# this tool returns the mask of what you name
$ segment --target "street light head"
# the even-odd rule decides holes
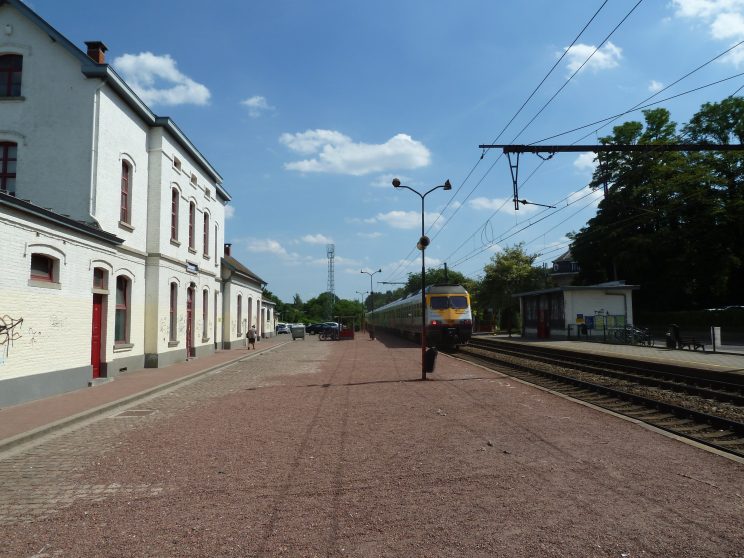
[[[426,249],[429,245],[430,244],[430,240],[428,236],[424,235],[422,236],[421,236],[417,244],[417,248],[422,251]]]
[[[401,183],[399,179],[398,178],[394,178],[392,181],[392,185],[396,188],[400,187]]]
[[[450,182],[451,181],[447,180],[444,185],[444,190],[451,190],[452,187]]]

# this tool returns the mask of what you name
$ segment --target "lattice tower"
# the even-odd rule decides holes
[[[332,316],[333,310],[333,305],[335,301],[335,281],[334,277],[335,273],[334,266],[335,248],[335,244],[327,244],[326,246],[328,262],[328,270],[327,291],[330,295],[330,299],[329,320]]]

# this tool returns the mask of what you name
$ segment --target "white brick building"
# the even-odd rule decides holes
[[[4,272],[0,279],[0,363],[0,406],[83,387],[92,380],[145,366],[155,367],[214,352],[237,333],[223,322],[221,257],[224,243],[224,206],[230,199],[219,174],[171,120],[154,114],[106,63],[104,43],[91,42],[84,53],[19,0],[0,0],[0,230],[4,236],[3,257]],[[247,296],[260,318],[261,280]]]

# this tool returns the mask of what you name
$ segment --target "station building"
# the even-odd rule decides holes
[[[105,60],[106,46],[101,42],[88,42],[82,51],[19,0],[0,0],[0,232],[3,236],[3,272],[0,276],[0,407],[83,387],[141,367],[159,367],[210,353],[229,344],[243,332],[241,322],[231,323],[239,298],[225,298],[224,269],[235,265],[232,259],[223,259],[226,204],[231,200],[221,176],[170,118],[158,116],[149,109]],[[261,300],[262,279],[251,282],[246,319],[271,320]]]
[[[640,287],[636,285],[626,285],[622,280],[594,285],[584,286],[564,286],[515,294],[519,301],[523,336],[540,338],[584,336],[602,336],[608,329],[624,327],[633,323],[633,314],[632,293]]]

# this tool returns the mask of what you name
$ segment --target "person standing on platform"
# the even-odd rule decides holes
[[[255,350],[255,343],[257,335],[256,325],[253,325],[247,332],[247,336],[249,345],[248,349],[250,350],[251,348]]]

